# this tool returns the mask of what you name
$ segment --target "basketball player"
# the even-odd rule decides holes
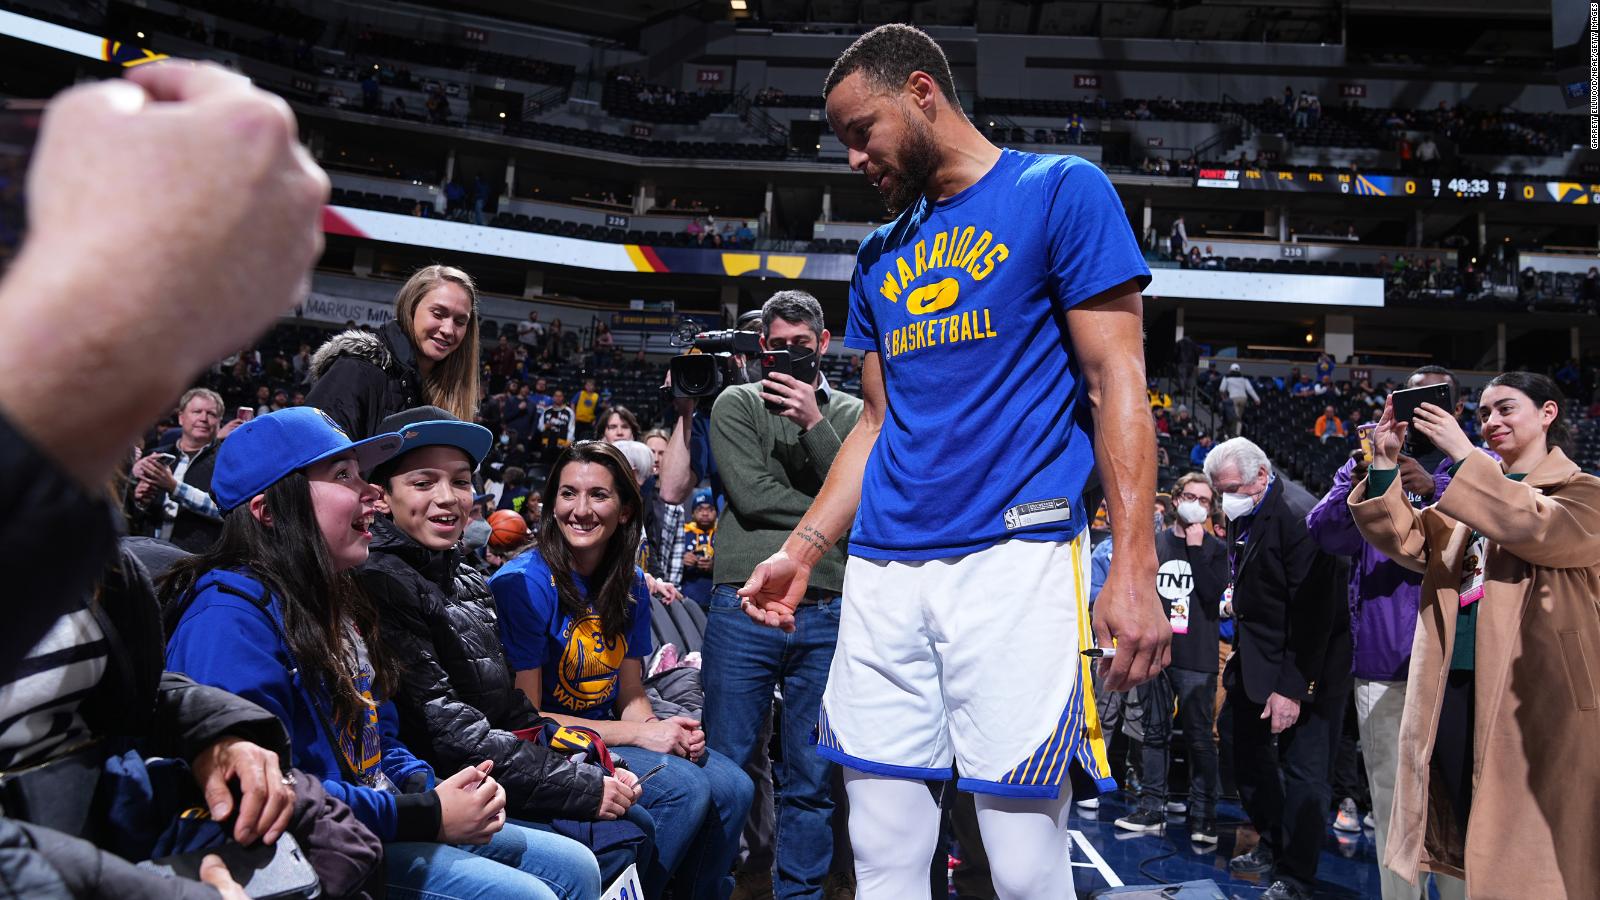
[[[829,124],[897,218],[863,241],[852,280],[846,345],[865,352],[862,419],[838,453],[820,495],[780,551],[760,566],[741,591],[748,615],[771,626],[790,628],[814,560],[848,533],[850,545],[839,637],[818,725],[819,752],[844,766],[860,900],[928,896],[928,869],[938,836],[939,809],[924,781],[947,781],[954,760],[962,789],[973,791],[997,892],[1003,899],[1071,897],[1067,823],[1072,774],[1087,791],[1112,787],[1081,649],[1091,643],[1086,608],[1088,543],[1081,489],[1097,462],[1119,548],[1096,609],[1094,640],[1119,652],[1102,663],[1106,689],[1122,690],[1153,677],[1168,662],[1170,630],[1155,592],[1153,427],[1144,390],[1141,290],[1150,277],[1123,209],[1105,174],[1083,159],[1004,151],[987,142],[962,113],[944,53],[923,31],[887,24],[859,38],[837,61],[824,87]]]

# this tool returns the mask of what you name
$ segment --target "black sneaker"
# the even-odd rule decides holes
[[[1260,896],[1259,900],[1312,900],[1312,893],[1287,880],[1280,879],[1276,881],[1264,892]]]
[[[1118,819],[1114,823],[1117,828],[1133,832],[1146,832],[1160,830],[1166,825],[1166,817],[1163,810],[1139,809],[1128,815]]]
[[[1190,840],[1194,842],[1213,845],[1218,843],[1218,836],[1216,824],[1213,819],[1190,820]]]
[[[1260,874],[1270,871],[1274,865],[1274,857],[1271,851],[1263,844],[1258,844],[1250,852],[1231,858],[1229,865],[1231,870],[1243,874]]]

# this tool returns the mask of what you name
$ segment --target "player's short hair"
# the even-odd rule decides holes
[[[859,70],[874,86],[887,90],[899,90],[915,71],[927,72],[952,107],[960,108],[950,67],[944,52],[934,40],[920,29],[907,24],[891,23],[877,27],[858,38],[836,61],[825,80],[823,95],[824,100],[840,82]]]
[[[819,341],[825,328],[823,311],[819,301],[809,293],[797,290],[784,290],[776,293],[766,301],[761,310],[761,333],[764,337],[769,333],[773,319],[781,319],[792,324],[804,326],[812,330]]]

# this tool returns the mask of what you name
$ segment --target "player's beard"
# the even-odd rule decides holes
[[[906,138],[898,154],[897,166],[889,169],[893,180],[890,192],[883,198],[891,217],[898,216],[926,191],[928,183],[938,167],[940,155],[930,127],[924,121],[903,112]]]

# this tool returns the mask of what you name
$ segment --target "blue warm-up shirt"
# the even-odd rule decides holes
[[[1151,277],[1120,200],[1102,170],[1078,157],[1029,154],[1006,149],[988,173],[961,193],[935,204],[924,197],[862,242],[851,284],[846,346],[879,354],[888,402],[886,421],[865,470],[861,501],[850,539],[850,554],[873,559],[932,559],[971,553],[1007,539],[1069,540],[1088,523],[1080,496],[1094,460],[1086,391],[1066,327],[1066,310],[1130,279],[1145,287]]]

